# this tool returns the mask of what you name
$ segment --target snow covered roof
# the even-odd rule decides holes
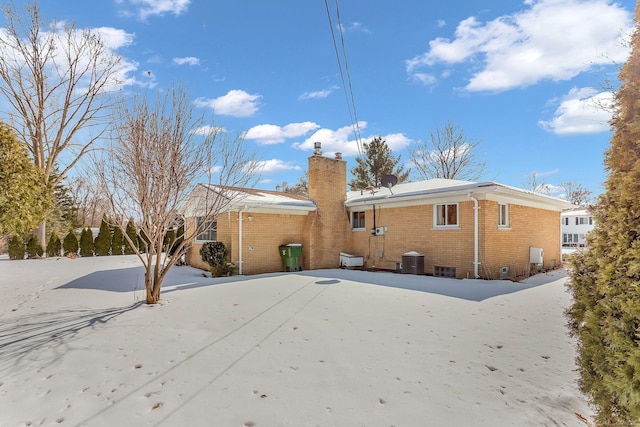
[[[399,205],[410,204],[433,203],[433,199],[460,198],[468,199],[469,194],[478,199],[502,200],[506,202],[517,203],[530,206],[557,210],[566,209],[574,205],[564,200],[493,182],[474,182],[445,179],[430,179],[421,181],[404,183],[388,188],[383,187],[371,190],[351,191],[347,193],[345,203],[348,208],[374,204],[382,205],[387,204]]]
[[[584,208],[577,208],[573,209],[569,209],[562,212],[562,216],[589,216],[591,215],[588,209]]]
[[[250,210],[254,212],[270,212],[277,211],[281,212],[285,211],[303,213],[316,210],[316,206],[314,202],[309,200],[307,196],[259,189],[244,188],[208,185],[207,188],[228,200],[228,204],[224,209],[229,211],[240,210]]]

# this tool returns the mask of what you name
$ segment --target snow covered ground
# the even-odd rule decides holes
[[[190,267],[174,267],[166,280],[161,305],[144,305],[143,271],[134,255],[90,258],[11,261],[0,257],[0,426],[77,425],[100,426],[156,425],[180,426],[585,426],[581,418],[593,415],[576,385],[574,342],[568,337],[562,312],[570,303],[563,271],[535,276],[523,283],[446,279],[378,272],[324,270],[213,279]]]

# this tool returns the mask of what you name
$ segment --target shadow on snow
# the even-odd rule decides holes
[[[45,361],[42,366],[51,364],[64,355],[70,348],[71,342],[84,330],[92,329],[98,325],[102,325],[142,304],[138,303],[129,306],[103,309],[69,309],[52,312],[36,313],[5,319],[0,319],[0,370],[11,370],[15,373],[25,358],[33,358],[33,352],[40,352],[38,359]]]
[[[478,302],[494,297],[521,291],[564,279],[567,273],[561,269],[539,274],[519,282],[506,280],[454,279],[421,275],[401,274],[384,271],[373,272],[369,271],[338,269],[313,270],[293,272],[268,273],[249,276],[237,276],[213,278],[206,276],[203,271],[187,266],[175,266],[168,273],[162,284],[162,294],[204,287],[242,282],[248,283],[266,278],[285,277],[314,277],[320,279],[314,282],[319,285],[338,285],[347,282],[355,282],[367,285],[374,285],[434,294]],[[97,271],[74,280],[61,286],[56,289],[88,289],[115,292],[127,292],[144,291],[144,268],[138,267]]]

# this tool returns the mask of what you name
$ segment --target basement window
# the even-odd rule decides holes
[[[456,278],[456,268],[454,267],[438,266],[434,266],[434,276],[439,277],[452,278]]]

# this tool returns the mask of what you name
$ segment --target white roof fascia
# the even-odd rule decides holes
[[[411,193],[399,194],[392,194],[393,189],[382,189],[376,194],[368,196],[362,195],[345,201],[345,205],[348,209],[363,208],[373,205],[388,207],[402,207],[455,202],[468,201],[469,194],[480,200],[484,199],[532,207],[560,212],[570,206],[569,202],[559,199],[491,182],[473,183],[448,187],[435,188],[415,191]]]

